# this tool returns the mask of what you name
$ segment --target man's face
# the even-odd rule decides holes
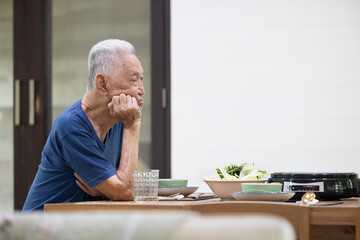
[[[112,99],[113,96],[118,96],[122,93],[135,97],[140,108],[142,111],[143,101],[143,96],[145,92],[143,85],[143,69],[140,62],[136,56],[131,54],[123,55],[122,62],[123,60],[123,65],[121,70],[115,70],[113,77],[110,82],[109,88],[109,95]]]

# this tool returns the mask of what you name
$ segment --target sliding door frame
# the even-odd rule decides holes
[[[152,168],[159,169],[161,178],[171,178],[171,114],[170,101],[171,97],[170,78],[171,77],[170,70],[170,0],[151,0],[151,51],[151,60],[152,98],[151,107],[152,105],[152,142]]]

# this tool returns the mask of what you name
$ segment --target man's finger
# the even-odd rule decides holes
[[[122,95],[121,93],[119,99],[120,97],[120,103],[126,103],[126,99],[127,101],[126,96],[126,95],[122,93]]]
[[[108,105],[108,107],[111,115],[112,114],[114,113],[114,106],[112,102],[111,101]]]
[[[128,95],[127,94],[126,99],[127,103],[131,104],[132,102],[132,96]]]
[[[83,184],[85,187],[90,188],[92,188],[78,175],[75,171],[74,174],[81,184]]]
[[[88,191],[88,189],[78,180],[76,180],[76,184],[85,192],[90,195],[90,191]]]
[[[112,98],[112,102],[117,103],[121,102],[120,101],[120,97],[118,96],[113,96]]]
[[[80,178],[78,174],[75,172],[74,171],[74,175],[76,178]]]

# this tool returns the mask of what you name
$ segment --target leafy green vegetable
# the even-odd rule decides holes
[[[245,163],[241,165],[240,166],[232,164],[227,166],[222,170],[218,168],[216,169],[217,173],[222,180],[258,180],[263,178],[263,177],[266,173],[266,171],[263,171],[255,169],[254,164],[250,165],[247,165],[247,163]]]
[[[226,172],[230,175],[232,176],[236,176],[238,177],[240,176],[240,172],[241,172],[243,168],[247,163],[245,163],[239,166],[235,165],[232,165],[234,164],[225,167]]]
[[[224,177],[220,169],[218,167],[216,170],[218,175],[219,175],[222,180]]]
[[[224,177],[223,180],[231,181],[236,180],[238,180],[238,178],[234,176],[232,176],[229,174],[228,174],[226,170],[221,170],[222,173]]]

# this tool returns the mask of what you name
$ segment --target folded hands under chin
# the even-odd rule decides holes
[[[129,127],[133,125],[135,124],[133,123],[140,123],[141,121],[141,110],[139,106],[135,97],[130,96],[130,95],[121,94],[118,96],[114,96],[108,106],[110,113],[110,115],[122,121],[124,125],[124,127]]]

